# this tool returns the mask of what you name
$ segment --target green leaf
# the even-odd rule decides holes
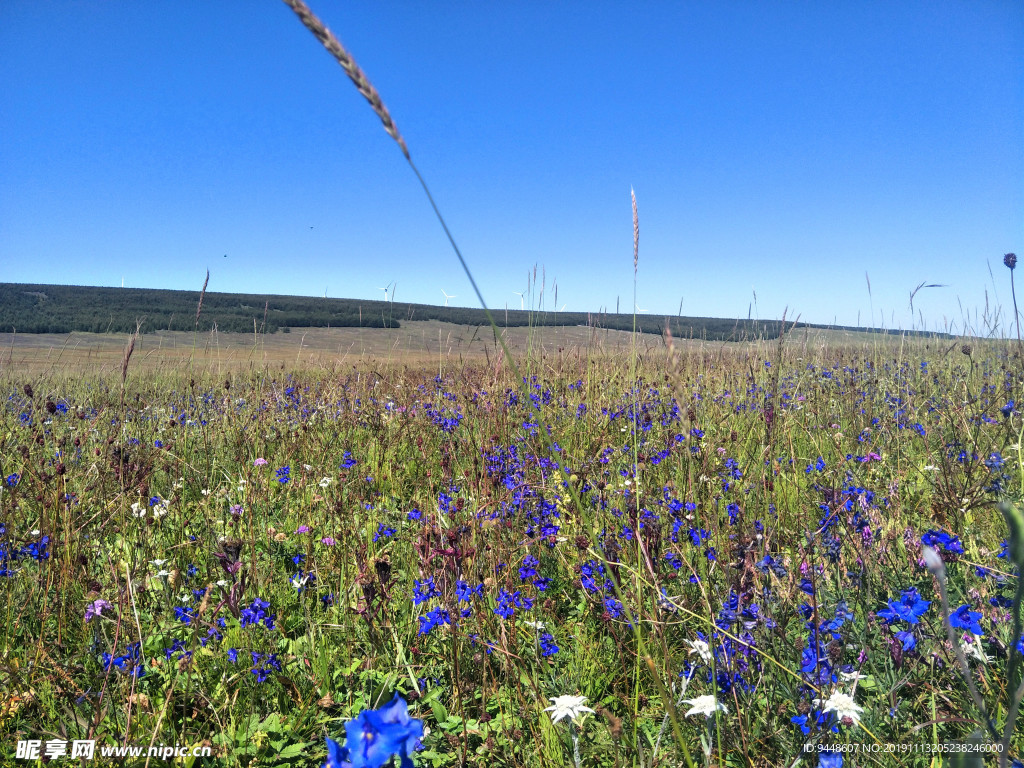
[[[449,717],[447,709],[436,699],[429,702],[430,709],[437,723],[441,725],[447,721]]]

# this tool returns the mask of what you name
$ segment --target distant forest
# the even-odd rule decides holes
[[[367,300],[206,292],[197,324],[198,291],[0,283],[0,332],[37,333],[68,333],[74,331],[102,333],[134,332],[138,321],[144,333],[162,330],[189,331],[251,332],[272,333],[303,327],[339,327],[398,328],[404,320],[435,320],[471,326],[490,325],[483,310],[477,309]],[[783,327],[779,321],[747,320],[639,314],[635,319],[637,331],[662,335],[667,325],[673,337],[726,341],[777,338]],[[543,326],[583,326],[626,331],[634,330],[634,316],[630,314],[504,310],[491,310],[499,327]],[[801,324],[796,327],[827,328],[855,331],[870,331],[875,329]]]

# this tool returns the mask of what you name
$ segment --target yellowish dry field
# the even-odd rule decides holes
[[[405,321],[399,329],[359,328],[299,328],[268,335],[210,332],[195,334],[168,330],[143,334],[136,343],[130,363],[132,370],[179,369],[191,367],[211,372],[276,367],[366,368],[379,366],[442,367],[463,364],[497,364],[502,352],[490,327],[473,327],[433,321]],[[103,334],[76,332],[68,334],[0,334],[0,373],[119,375],[129,335],[125,334]],[[634,338],[630,332],[578,327],[508,328],[503,337],[517,359],[526,354],[552,364],[573,359],[629,355]],[[808,351],[823,346],[899,343],[898,337],[852,332],[801,328],[787,335],[786,346],[802,346]],[[777,341],[742,343],[672,339],[673,352],[679,354],[765,351]],[[636,349],[643,358],[667,353],[665,339],[649,334],[636,334]]]

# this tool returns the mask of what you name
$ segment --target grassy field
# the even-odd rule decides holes
[[[319,330],[266,337],[201,337],[170,333],[141,337],[124,367],[125,336],[6,337],[1,378],[6,402],[0,422],[0,563],[4,614],[0,762],[14,764],[17,739],[96,739],[100,745],[206,745],[213,753],[194,765],[314,766],[325,761],[325,736],[344,742],[344,723],[399,694],[425,726],[416,765],[759,766],[840,765],[823,746],[868,745],[845,765],[940,765],[936,746],[992,737],[961,672],[958,650],[995,730],[1002,734],[1011,704],[1014,599],[1019,583],[997,501],[1021,497],[1022,371],[1015,344],[836,340],[819,334],[760,344],[684,343],[575,329],[508,332],[525,381],[519,383],[495,355],[489,331],[411,322],[398,331]],[[590,710],[556,723],[545,709],[558,696],[583,696]],[[953,646],[937,579],[923,561],[928,544],[944,559]],[[1020,757],[1022,727],[1005,748]]]

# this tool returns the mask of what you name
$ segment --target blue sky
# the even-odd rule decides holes
[[[492,307],[516,307],[535,263],[547,274],[546,308],[582,311],[633,307],[631,187],[637,192],[641,228],[636,304],[650,313],[691,315],[778,318],[785,309],[807,321],[913,326],[934,329],[985,307],[1011,304],[1003,253],[1024,251],[1024,18],[1018,2],[347,2],[312,0],[312,8],[340,38],[380,92]],[[477,305],[471,290],[405,158],[342,71],[282,2],[61,2],[6,0],[0,6],[0,281],[198,289],[210,268],[210,290],[376,299],[393,279],[396,300],[421,302]],[[907,296],[921,282],[949,284],[918,293],[911,316]]]

